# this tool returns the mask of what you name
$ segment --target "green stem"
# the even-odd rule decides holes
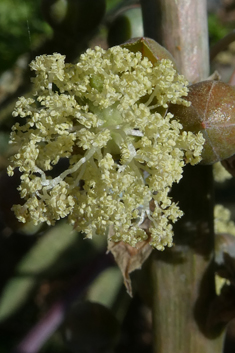
[[[183,178],[180,183],[173,188],[172,195],[175,201],[179,201],[179,205],[185,214],[174,229],[174,238],[175,246],[162,252],[154,252],[150,262],[153,292],[153,337],[154,353],[222,353],[223,336],[218,328],[210,326],[209,319],[210,305],[215,297],[213,253],[214,243],[213,220],[213,179],[211,166],[186,166]],[[147,12],[143,0],[142,5],[144,20],[145,35],[149,35],[147,24],[154,13],[156,17],[152,31],[152,38],[156,39],[171,52],[175,59],[179,69],[191,83],[207,78],[209,73],[209,59],[206,4],[206,0],[147,0],[149,8]]]
[[[210,166],[186,166],[183,179],[174,189],[172,193],[175,200],[179,200],[180,207],[185,213],[184,217],[175,225],[175,246],[161,253],[154,252],[151,262],[151,266],[153,293],[153,327],[154,353],[222,353],[223,337],[219,328],[210,326],[209,320],[211,304],[215,298],[213,255],[214,242],[213,225],[213,194],[212,171]]]

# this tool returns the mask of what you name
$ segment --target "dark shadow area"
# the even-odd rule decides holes
[[[214,339],[220,335],[221,335],[225,327],[225,323],[220,321],[220,317],[216,318],[214,308],[215,310],[214,304],[217,298],[215,293],[214,282],[214,264],[212,261],[209,265],[203,276],[201,281],[199,295],[194,307],[194,316],[197,323],[202,333],[209,339]]]

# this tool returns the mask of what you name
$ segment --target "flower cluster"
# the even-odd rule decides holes
[[[231,211],[223,206],[219,204],[216,204],[214,210],[214,223],[215,233],[217,234],[222,233],[226,233],[235,236],[235,224],[231,219]]]
[[[220,162],[216,162],[218,163],[213,164],[213,172],[214,180],[217,182],[223,182],[232,178],[232,175],[224,168]]]
[[[11,164],[8,169],[9,176],[14,173],[14,168],[18,167],[22,174],[19,190],[26,203],[22,205],[15,205],[14,210],[21,223],[32,219],[35,224],[43,222],[52,225],[59,219],[67,216],[70,223],[89,238],[96,234],[108,234],[109,226],[113,227],[112,240],[126,242],[133,246],[138,242],[151,237],[150,244],[160,250],[172,245],[172,224],[183,215],[177,204],[172,201],[168,194],[173,183],[181,179],[184,165],[188,163],[195,164],[199,162],[204,140],[201,133],[195,134],[183,131],[182,126],[167,110],[169,103],[189,105],[183,98],[188,92],[186,79],[176,72],[171,61],[166,59],[160,60],[154,65],[139,52],[135,53],[117,46],[106,51],[97,46],[94,50],[88,49],[77,64],[68,64],[64,62],[64,56],[58,54],[38,56],[31,64],[31,69],[35,71],[34,86],[34,96],[30,98],[20,97],[13,112],[13,116],[23,118],[23,124],[16,123],[12,128],[11,143],[19,146],[18,153],[11,158]],[[141,226],[147,217],[150,222],[149,234]]]

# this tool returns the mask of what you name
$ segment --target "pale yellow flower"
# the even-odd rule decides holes
[[[215,233],[227,233],[233,235],[235,235],[235,224],[231,219],[231,211],[227,208],[223,207],[225,206],[218,204],[214,206],[214,223]]]
[[[13,175],[13,169],[18,167],[22,173],[19,190],[26,203],[22,206],[18,205],[14,206],[15,212],[20,221],[25,222],[30,219],[36,223],[45,222],[51,226],[57,220],[67,216],[70,223],[89,238],[96,234],[108,234],[109,226],[113,227],[114,233],[112,240],[117,241],[121,240],[135,246],[137,242],[147,239],[147,233],[140,227],[147,217],[150,221],[151,245],[160,250],[172,245],[172,224],[183,214],[177,205],[168,195],[173,183],[181,179],[184,165],[188,163],[195,164],[199,162],[204,140],[201,133],[195,134],[183,131],[182,126],[167,110],[169,103],[189,105],[183,98],[188,92],[186,80],[176,72],[171,61],[164,59],[154,65],[139,52],[135,53],[120,47],[114,47],[106,51],[97,46],[94,50],[88,49],[77,64],[66,64],[62,55],[58,54],[38,56],[31,64],[31,69],[35,71],[36,76],[33,80],[34,90],[34,98],[20,98],[12,115],[26,118],[22,124],[16,123],[12,128],[11,143],[19,146],[18,153],[11,158],[11,165],[8,170],[9,175]],[[62,171],[56,173],[55,166],[61,160],[67,161]],[[151,199],[155,206],[150,208]]]
[[[217,182],[223,182],[232,178],[232,175],[224,168],[220,162],[216,162],[218,163],[213,164],[213,170],[214,180]]]

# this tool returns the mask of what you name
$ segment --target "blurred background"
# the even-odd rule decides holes
[[[9,156],[15,153],[15,147],[8,145],[9,135],[15,120],[11,114],[18,97],[22,95],[30,96],[30,72],[27,66],[36,55],[58,52],[66,55],[66,62],[76,62],[80,54],[88,48],[98,45],[104,48],[122,43],[130,38],[143,35],[142,17],[139,1],[131,0],[0,0],[0,353],[18,352],[25,353],[41,352],[48,353],[93,353],[120,352],[151,353],[151,312],[149,308],[148,282],[138,271],[133,274],[134,296],[132,300],[126,293],[120,271],[114,264],[111,256],[105,254],[107,245],[104,237],[86,241],[63,220],[52,227],[18,223],[11,209],[12,205],[21,202],[17,189],[19,182],[19,175],[9,178],[6,173]],[[233,32],[235,25],[235,0],[208,0],[209,41],[211,47],[228,34]],[[235,34],[234,39],[220,46],[213,58],[211,65],[211,73],[217,70],[224,82],[229,82],[235,67]],[[222,184],[216,184],[216,201],[230,208],[235,220],[235,185],[233,178]],[[232,322],[229,328],[224,353],[235,352],[235,326]]]

